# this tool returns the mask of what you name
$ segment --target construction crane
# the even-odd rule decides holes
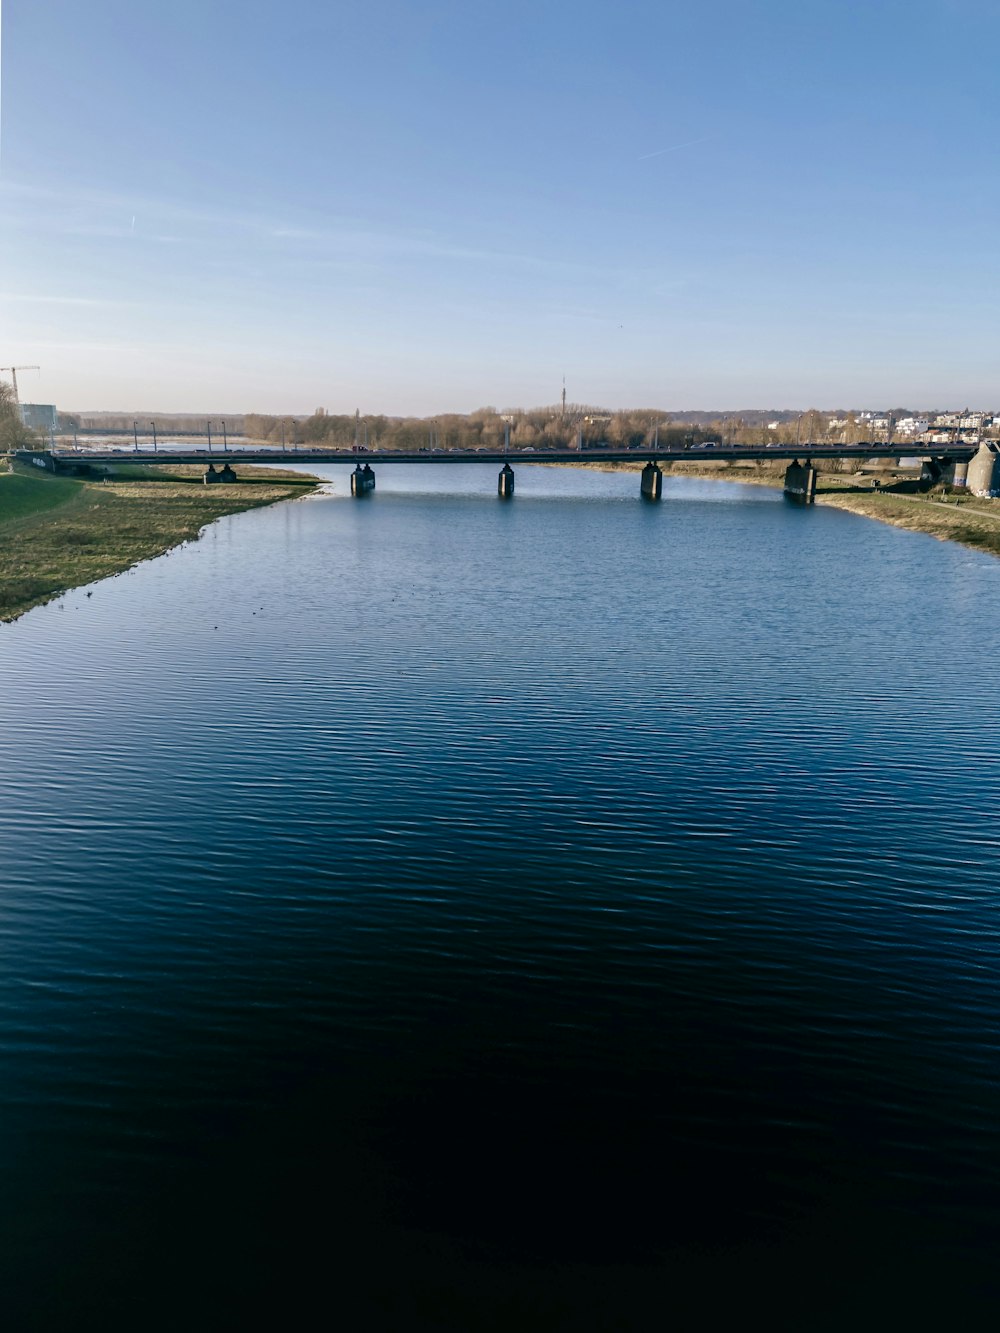
[[[22,366],[0,367],[0,373],[9,372],[12,377],[15,407],[19,407],[19,400],[16,373],[17,370],[39,370],[40,366],[34,366],[20,365]]]

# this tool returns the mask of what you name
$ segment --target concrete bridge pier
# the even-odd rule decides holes
[[[964,462],[956,461],[953,466],[954,467],[953,478],[953,485],[957,487],[967,488],[968,480],[969,462]]]
[[[375,472],[367,462],[362,466],[359,461],[350,477],[351,496],[358,499],[375,491]]]
[[[515,479],[513,470],[506,461],[498,476],[498,496],[502,499],[507,500],[513,498],[514,492]]]
[[[641,496],[646,500],[657,501],[661,499],[662,491],[662,472],[658,464],[648,461],[642,470],[640,488]]]
[[[918,484],[921,490],[929,490],[933,485],[951,483],[953,477],[956,464],[944,458],[932,457],[922,461],[920,480]],[[965,471],[967,476],[968,465],[965,464]]]
[[[794,459],[786,470],[784,481],[784,492],[785,496],[799,503],[809,505],[815,503],[815,495],[817,472],[810,463],[801,464]]]

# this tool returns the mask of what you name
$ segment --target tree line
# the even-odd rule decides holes
[[[440,414],[426,418],[326,414],[320,411],[303,420],[254,414],[245,416],[245,434],[251,439],[277,443],[344,449],[361,448],[407,451],[442,449],[500,449],[509,433],[510,448],[561,449],[577,447],[584,449],[605,445],[639,448],[652,444],[655,438],[667,448],[721,438],[711,427],[672,423],[669,414],[655,409],[638,409],[611,413],[575,404],[564,412],[558,408],[519,409],[503,412],[488,406],[467,414]]]
[[[768,421],[763,415],[722,416],[698,423],[672,418],[671,413],[653,408],[636,408],[613,412],[574,403],[566,408],[548,407],[502,411],[487,406],[465,415],[445,413],[423,418],[317,412],[305,419],[252,414],[245,416],[245,434],[253,440],[341,449],[362,448],[407,451],[442,449],[501,449],[508,430],[511,448],[556,449],[610,447],[639,449],[660,442],[666,449],[713,442],[755,447],[801,443],[860,444],[870,437],[871,424],[847,413],[837,418],[816,409]]]

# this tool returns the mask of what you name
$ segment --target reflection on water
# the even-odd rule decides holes
[[[794,509],[767,489],[667,478],[662,505],[641,505],[635,475],[519,467],[515,502],[497,503],[494,467],[379,467],[377,496],[362,504],[346,499],[348,468],[328,468],[329,494],[216,523],[198,542],[2,628],[0,1015],[4,1288],[21,1327],[234,1327],[254,1312],[298,1326],[317,1300],[348,1328],[645,1328],[758,1307],[793,1327],[843,1327],[846,1320],[986,1306],[995,1296],[992,1247],[997,1223],[998,704],[989,615],[1000,566],[989,558],[832,511]]]

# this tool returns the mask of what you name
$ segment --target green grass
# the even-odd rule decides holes
[[[0,525],[54,509],[70,500],[79,493],[83,483],[71,479],[42,474],[15,473],[0,474]]]

